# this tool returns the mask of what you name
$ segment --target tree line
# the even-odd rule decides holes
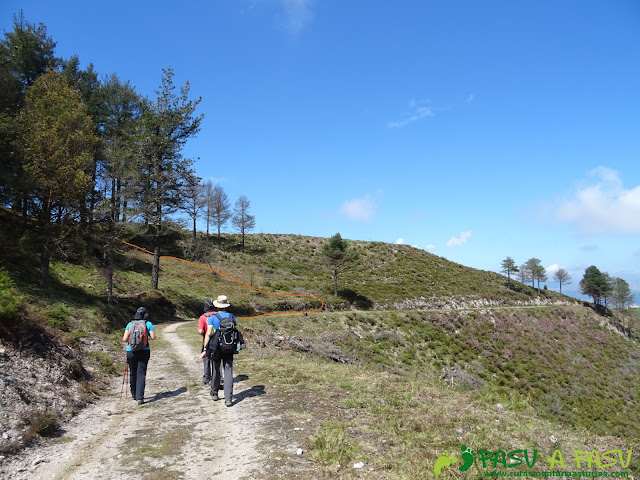
[[[22,214],[22,233],[33,231],[40,247],[40,283],[45,288],[49,282],[49,263],[52,252],[63,249],[78,231],[92,232],[96,223],[108,223],[105,256],[108,268],[108,300],[112,300],[113,252],[118,240],[118,224],[131,221],[141,223],[153,243],[154,255],[151,285],[157,289],[161,240],[179,220],[177,214],[184,213],[192,219],[194,239],[197,219],[205,220],[208,235],[210,226],[216,228],[219,242],[222,229],[229,221],[242,236],[243,252],[245,234],[255,227],[255,217],[249,213],[250,201],[244,196],[239,197],[232,210],[228,197],[222,188],[196,176],[192,159],[184,157],[183,150],[186,143],[200,131],[203,114],[195,113],[202,97],[191,98],[189,81],[177,89],[171,67],[162,70],[161,81],[153,98],[144,97],[127,81],[121,81],[115,73],[100,78],[91,63],[82,71],[77,55],[65,60],[54,55],[56,45],[43,24],[28,23],[21,11],[13,16],[13,30],[5,33],[0,48],[0,204]]]
[[[611,302],[615,308],[623,308],[634,302],[634,296],[631,292],[628,282],[620,278],[612,277],[608,274],[599,270],[596,266],[591,266],[586,269],[583,277],[579,284],[582,294],[592,297],[594,304],[607,307]],[[502,261],[500,272],[507,276],[509,284],[511,283],[511,275],[517,275],[521,283],[531,282],[534,289],[536,280],[538,291],[540,288],[540,282],[546,282],[548,278],[545,268],[541,265],[541,261],[533,257],[518,267],[512,257],[507,257]],[[565,269],[559,268],[552,277],[559,283],[559,292],[562,293],[562,285],[572,284],[572,277]]]

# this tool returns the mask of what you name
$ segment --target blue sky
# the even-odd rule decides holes
[[[122,2],[4,0],[0,6],[3,32],[12,29],[12,14],[22,8],[29,22],[43,22],[57,44],[56,54],[65,58],[78,53],[83,67],[92,62],[96,71],[130,80],[142,94],[152,96],[160,81],[162,67],[173,67],[176,83],[190,82],[192,97],[202,96],[200,111],[205,114],[201,133],[185,147],[185,156],[197,158],[196,173],[223,186],[232,201],[245,194],[258,223],[255,232],[299,234],[328,237],[339,231],[345,238],[409,244],[470,267],[497,271],[506,255],[520,264],[535,256],[551,271],[562,266],[573,276],[573,290],[589,265],[627,280],[635,291],[640,288],[640,3],[634,0],[428,1],[249,0]]]

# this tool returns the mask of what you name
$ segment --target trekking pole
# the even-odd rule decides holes
[[[120,399],[122,398],[123,390],[124,392],[124,387],[126,379],[128,372],[128,364],[126,361],[125,364],[123,376],[123,381],[121,390],[121,394]]]

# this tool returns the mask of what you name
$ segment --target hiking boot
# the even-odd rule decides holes
[[[140,399],[142,400],[138,400],[137,403],[139,405],[143,405],[145,403],[144,400]]]
[[[203,385],[206,385],[210,384],[211,380],[210,378],[204,378],[203,381]]]
[[[227,401],[226,399],[225,404],[227,407],[231,407],[233,405],[232,401],[228,400]]]
[[[213,400],[215,401],[219,400],[218,393],[218,391],[211,391],[210,394]]]

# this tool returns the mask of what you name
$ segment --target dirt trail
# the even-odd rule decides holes
[[[12,479],[60,480],[65,479],[168,479],[181,478],[218,479],[261,478],[259,473],[265,462],[267,453],[259,447],[274,438],[267,438],[264,424],[269,417],[268,402],[263,398],[264,388],[260,386],[249,387],[235,367],[234,406],[226,407],[223,400],[213,402],[207,387],[201,386],[202,363],[194,349],[177,335],[177,329],[193,327],[193,321],[158,326],[157,335],[167,343],[151,344],[152,351],[147,373],[146,404],[139,406],[130,398],[120,397],[122,380],[114,380],[110,393],[99,402],[86,408],[68,424],[62,437],[26,450],[2,466]]]

